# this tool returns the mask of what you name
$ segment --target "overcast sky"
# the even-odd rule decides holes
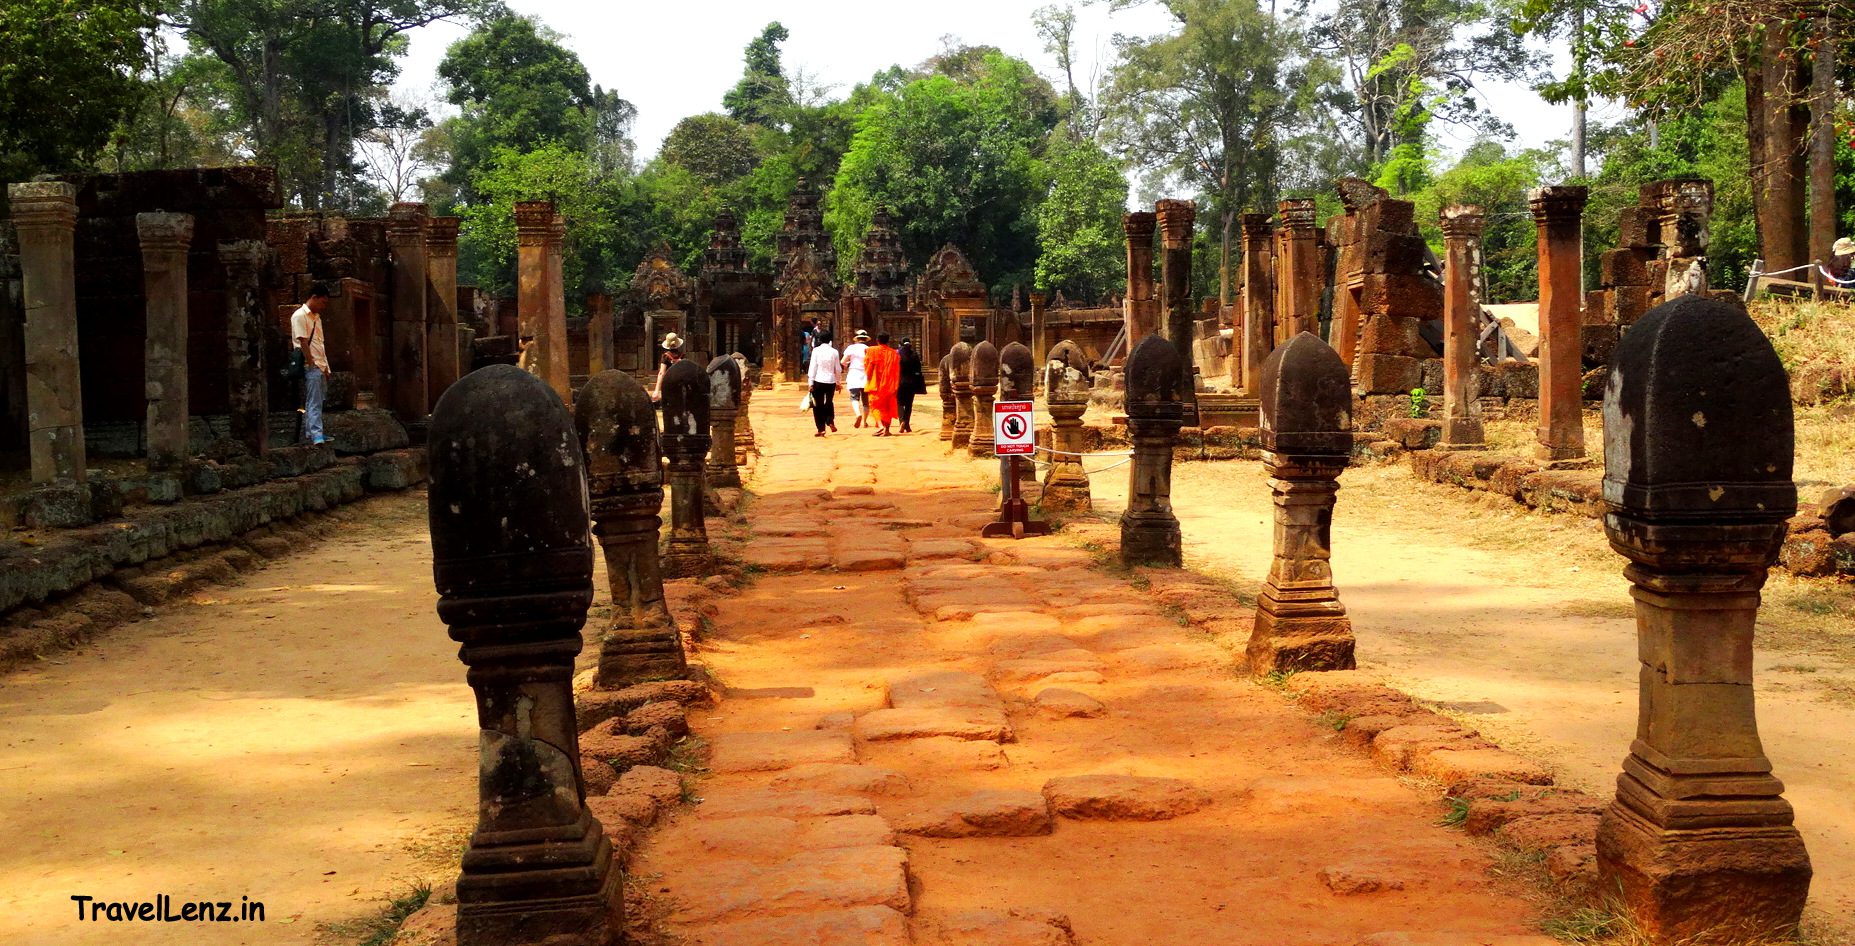
[[[1028,61],[1060,88],[1059,68],[1036,34],[1030,15],[1048,0],[936,0],[932,3],[820,0],[690,0],[682,3],[566,0],[508,0],[511,7],[561,33],[588,68],[594,81],[634,103],[639,111],[634,133],[641,159],[653,155],[675,123],[685,116],[720,109],[720,98],[741,77],[743,48],[769,21],[778,20],[791,32],[782,52],[788,75],[799,69],[841,94],[892,64],[915,65],[939,51],[948,35],[966,44],[996,46]],[[1078,85],[1087,85],[1111,65],[1113,34],[1148,35],[1169,31],[1171,19],[1156,2],[1110,14],[1106,2],[1077,3]],[[1515,126],[1521,147],[1568,137],[1569,109],[1547,104],[1525,87],[1487,88],[1488,104]],[[462,24],[440,23],[414,32],[399,85],[409,91],[430,93],[445,49],[466,32]],[[1447,127],[1437,127],[1444,146],[1454,152],[1466,144]]]

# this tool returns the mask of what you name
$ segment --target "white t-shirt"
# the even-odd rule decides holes
[[[856,342],[843,349],[842,358],[847,387],[853,389],[865,388],[866,384],[865,362],[868,346],[860,342]]]
[[[812,351],[808,368],[808,380],[814,383],[822,383],[834,386],[839,380],[840,368],[839,354],[835,348],[829,345],[821,345]]]
[[[305,355],[305,367],[315,367],[327,373],[328,367],[323,327],[320,318],[305,303],[291,315],[291,335],[293,348],[297,339],[308,339]]]

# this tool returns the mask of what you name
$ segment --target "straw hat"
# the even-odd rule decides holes
[[[858,329],[854,335],[854,339],[860,341],[866,341],[871,337],[866,330]]]
[[[673,332],[666,335],[662,343],[662,347],[665,351],[680,349],[684,343],[682,338]]]
[[[1855,254],[1855,240],[1845,237],[1836,240],[1832,247],[1832,254],[1836,256],[1843,256]]]

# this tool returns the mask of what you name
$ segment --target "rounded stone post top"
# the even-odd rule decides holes
[[[1163,240],[1170,246],[1181,246],[1190,244],[1196,209],[1195,201],[1179,199],[1163,199],[1156,202],[1156,215],[1158,223],[1163,232]]]
[[[144,212],[136,214],[136,224],[139,243],[143,250],[184,250],[190,246],[194,228],[194,216],[182,213]]]
[[[1151,212],[1137,211],[1124,214],[1123,219],[1124,234],[1132,238],[1144,237],[1150,240],[1156,228],[1157,220],[1156,214]]]
[[[740,366],[734,356],[723,354],[712,359],[707,368],[710,387],[710,409],[737,409],[740,403],[742,382]]]
[[[939,364],[939,372],[938,383],[939,391],[944,397],[951,396],[953,380],[952,355],[948,354],[943,356]]]
[[[1262,449],[1284,455],[1350,456],[1353,442],[1351,432],[1353,398],[1350,373],[1338,353],[1313,333],[1303,331],[1275,350],[1263,364],[1260,391]]]
[[[1006,400],[1032,400],[1035,382],[1035,359],[1030,349],[1018,341],[1007,344],[1000,354],[1000,398]]]
[[[662,481],[662,463],[655,406],[643,386],[626,372],[610,368],[595,375],[587,381],[575,398],[575,429],[585,450],[590,493],[595,501],[616,492],[659,487]]]
[[[1604,400],[1605,461],[1604,498],[1611,511],[1640,520],[1703,523],[1778,523],[1794,515],[1797,495],[1792,480],[1794,445],[1792,406],[1786,373],[1768,339],[1744,311],[1732,304],[1691,295],[1659,305],[1630,327],[1613,353]]]
[[[1180,398],[1183,370],[1183,361],[1176,347],[1167,340],[1157,335],[1148,335],[1137,344],[1127,358],[1124,367],[1125,387],[1125,400],[1128,405],[1146,404],[1177,403]]]
[[[1556,185],[1537,188],[1529,192],[1529,206],[1536,220],[1543,222],[1550,221],[1554,222],[1580,219],[1588,197],[1588,187],[1581,185]]]
[[[955,382],[970,382],[972,378],[972,364],[973,346],[966,342],[962,341],[957,343],[950,349],[948,357],[953,377]]]
[[[446,598],[489,598],[583,589],[590,600],[592,567],[587,486],[581,446],[571,418],[558,396],[540,379],[512,365],[491,365],[470,373],[446,390],[432,414],[429,430],[429,518],[437,591]]]
[[[971,381],[973,385],[981,387],[998,385],[999,379],[1000,354],[996,346],[988,340],[983,340],[973,347],[970,363]]]
[[[75,188],[72,184],[61,181],[32,181],[8,184],[8,196],[11,207],[11,216],[17,227],[25,228],[61,227],[74,228],[76,216]]]
[[[1065,339],[1058,342],[1051,350],[1045,367],[1044,388],[1047,398],[1066,399],[1087,399],[1091,385],[1091,370],[1086,354],[1072,341]]]
[[[664,434],[668,436],[708,436],[710,428],[711,390],[707,372],[691,360],[685,359],[669,366],[664,375],[661,397]]]
[[[1317,205],[1315,200],[1308,198],[1283,199],[1277,204],[1283,228],[1293,230],[1311,230],[1317,226]]]
[[[1444,237],[1478,237],[1484,232],[1486,217],[1483,208],[1475,205],[1452,205],[1439,210],[1439,224]]]
[[[217,255],[223,265],[235,272],[255,272],[263,266],[270,252],[267,244],[259,240],[243,240],[241,241],[222,241],[217,244]]]

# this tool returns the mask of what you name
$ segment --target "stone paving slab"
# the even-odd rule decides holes
[[[805,851],[770,866],[737,862],[717,868],[705,880],[703,897],[679,909],[677,917],[690,922],[747,921],[831,909],[879,906],[905,913],[913,906],[907,883],[906,854],[901,848],[885,845]]]
[[[856,761],[854,745],[848,734],[825,731],[797,731],[793,732],[756,732],[719,734],[710,740],[712,754],[709,768],[718,773],[768,771],[787,768],[804,763],[839,763]]]

